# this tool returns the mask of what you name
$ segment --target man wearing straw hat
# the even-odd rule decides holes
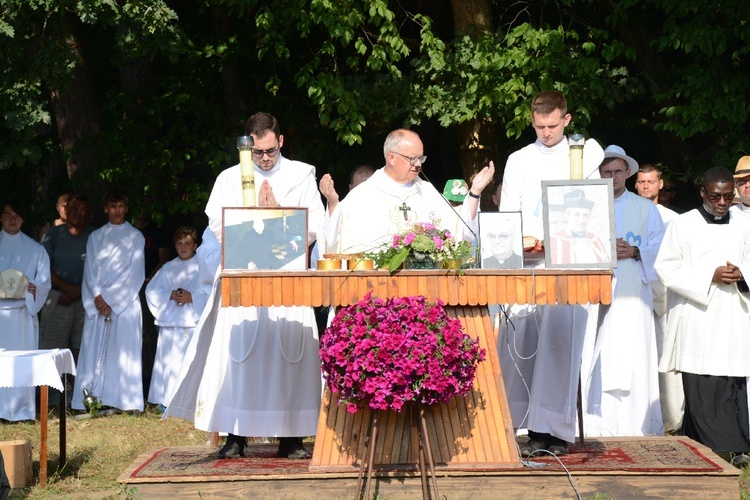
[[[739,159],[733,176],[735,181],[735,185],[736,191],[740,198],[741,203],[737,203],[731,207],[731,210],[746,214],[750,216],[750,156],[744,156]]]

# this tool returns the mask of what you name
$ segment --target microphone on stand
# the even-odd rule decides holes
[[[445,197],[441,195],[441,197],[448,205],[458,218],[474,237],[476,242],[477,264],[481,256],[481,249],[479,237],[469,224],[462,218],[460,214],[450,202]],[[426,181],[432,184],[425,174],[421,166],[421,165],[413,167],[418,170],[417,171],[424,179]]]

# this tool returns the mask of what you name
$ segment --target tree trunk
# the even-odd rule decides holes
[[[655,82],[654,87],[661,81],[667,78],[669,69],[661,57],[661,53],[652,47],[653,33],[659,32],[664,19],[652,9],[645,6],[635,5],[629,15],[633,19],[639,19],[638,23],[626,22],[622,25],[621,35],[625,43],[635,48],[636,54],[634,65],[642,73],[649,76],[649,80]],[[655,132],[659,140],[665,163],[672,171],[681,172],[686,170],[686,158],[695,157],[694,142],[681,140],[672,133],[657,130]],[[652,127],[656,124],[654,120],[649,120]],[[652,87],[651,91],[658,90]]]
[[[71,179],[84,173],[90,173],[96,171],[96,162],[93,145],[94,139],[99,133],[101,120],[99,108],[94,97],[94,92],[89,71],[80,48],[72,35],[68,42],[76,58],[76,64],[73,73],[73,79],[67,87],[63,89],[52,90],[52,108],[55,114],[55,121],[63,151],[69,155],[66,165],[68,172],[68,178]]]
[[[460,124],[457,129],[460,147],[460,159],[463,176],[470,185],[474,175],[488,164],[489,160],[493,159],[498,149],[495,134],[494,124],[488,119],[475,119]],[[452,11],[456,36],[466,33],[476,37],[493,29],[492,23],[491,6],[489,0],[451,0]],[[488,209],[491,205],[491,199],[492,189],[485,189],[482,195],[481,204],[483,209]],[[497,170],[495,177],[502,175]]]
[[[96,102],[89,71],[80,48],[74,37],[70,36],[68,43],[75,55],[76,61],[72,80],[66,88],[51,90],[51,101],[61,145],[64,152],[69,155],[66,164],[69,180],[86,172],[93,172],[96,167],[94,150],[92,146],[93,140],[99,133],[101,120],[100,111]]]

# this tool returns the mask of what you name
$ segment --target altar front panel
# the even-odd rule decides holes
[[[387,271],[257,271],[226,272],[221,274],[222,307],[275,306],[344,306],[358,302],[369,292],[383,299],[392,297],[422,295],[432,302],[439,298],[448,305],[455,306],[460,305],[479,306],[491,304],[610,304],[612,296],[612,270],[579,270],[524,269],[520,270],[466,270],[461,272],[441,270],[416,271],[404,270],[390,275]]]

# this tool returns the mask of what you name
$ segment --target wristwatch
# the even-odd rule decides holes
[[[636,262],[642,261],[641,260],[641,255],[640,250],[638,246],[634,246],[634,253],[633,257]]]

